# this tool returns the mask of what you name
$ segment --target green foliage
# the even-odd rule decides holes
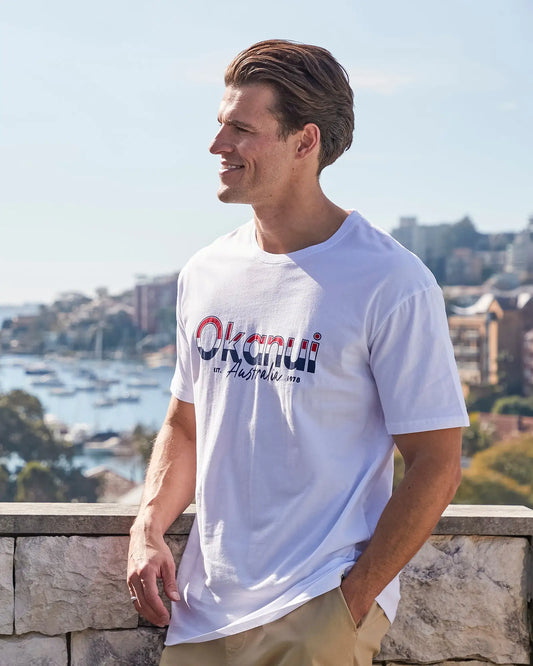
[[[132,443],[137,451],[142,455],[145,465],[149,462],[157,432],[148,429],[142,425],[138,424],[134,429],[132,433]]]
[[[501,387],[496,385],[495,386],[485,385],[487,386],[476,387],[472,387],[466,399],[467,408],[469,412],[490,412],[495,402],[504,395]]]
[[[533,507],[533,437],[526,435],[519,438],[499,443],[478,453],[473,456],[470,468],[464,471],[462,482],[454,500],[455,503],[487,504],[518,504]]]
[[[44,421],[43,407],[37,398],[21,390],[15,390],[5,394],[0,394],[0,457],[16,454],[23,460],[23,464],[15,471],[11,479],[6,467],[0,467],[0,496],[5,500],[28,501],[65,501],[74,500],[90,502],[97,499],[98,481],[84,477],[80,470],[74,467],[72,462],[73,450],[67,442],[56,440]]]
[[[39,502],[54,501],[64,501],[64,497],[61,492],[60,484],[49,467],[41,462],[35,461],[29,461],[17,475],[15,501]]]
[[[10,476],[8,471],[5,465],[0,465],[0,501],[8,501],[12,495],[11,486]]]
[[[0,455],[4,456],[15,452],[25,460],[38,460],[50,462],[71,455],[70,447],[65,443],[56,441],[43,420],[44,416],[42,406],[37,398],[21,390],[14,390],[0,396]]]
[[[510,395],[498,399],[494,404],[492,410],[493,413],[504,414],[518,414],[526,416],[533,416],[533,397],[524,397],[517,395]]]
[[[462,441],[462,447],[463,455],[470,457],[480,451],[487,449],[494,443],[495,435],[494,429],[490,426],[486,426],[480,422],[479,413],[470,414],[470,426],[463,430]]]
[[[467,469],[463,474],[463,479],[453,501],[456,504],[488,504],[527,505],[529,497],[527,493],[522,490],[519,485],[506,478],[499,475],[492,475],[486,473],[482,475],[471,475]]]
[[[489,470],[493,472],[507,477],[519,484],[525,486],[533,486],[533,437],[527,435],[520,438],[503,442],[477,455],[472,462],[471,469],[475,471]]]

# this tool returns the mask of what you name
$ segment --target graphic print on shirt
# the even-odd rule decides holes
[[[213,372],[218,373],[225,372],[227,377],[247,380],[256,379],[263,379],[275,382],[284,381],[299,383],[306,372],[315,374],[318,353],[322,336],[318,331],[314,333],[311,340],[307,338],[297,340],[293,337],[287,337],[277,334],[250,333],[234,328],[234,322],[230,321],[225,326],[218,317],[211,315],[202,319],[196,330],[196,346],[202,360],[209,362],[214,361]]]

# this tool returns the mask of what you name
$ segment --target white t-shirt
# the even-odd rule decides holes
[[[243,631],[279,618],[308,600],[339,586],[342,574],[351,568],[370,538],[392,489],[393,443],[391,435],[468,425],[468,419],[456,370],[440,288],[420,260],[354,211],[329,240],[290,254],[270,254],[258,248],[252,221],[197,253],[182,270],[178,284],[177,367],[170,387],[176,398],[195,404],[197,427],[196,518],[177,575],[181,601],[174,604],[166,643],[200,642]],[[392,622],[400,596],[397,578],[376,598]]]

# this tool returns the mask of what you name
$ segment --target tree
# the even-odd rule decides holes
[[[529,495],[521,489],[519,485],[504,477],[485,473],[480,475],[476,474],[471,474],[468,470],[463,473],[463,478],[452,503],[457,504],[497,504],[520,505],[527,505],[529,500]]]
[[[504,441],[477,455],[473,461],[471,468],[475,471],[489,470],[497,474],[508,477],[522,486],[527,486],[533,488],[533,437],[529,434],[518,438]]]
[[[0,501],[8,501],[12,495],[11,483],[10,476],[9,472],[5,465],[0,465]]]
[[[490,504],[518,504],[533,507],[533,438],[530,434],[521,437],[501,442],[473,456],[470,468],[464,471],[462,481],[454,500],[455,503]]]
[[[65,501],[59,484],[52,471],[47,465],[37,461],[29,461],[17,475],[15,501],[37,502],[58,501]]]
[[[494,404],[492,410],[493,413],[504,414],[519,414],[525,416],[533,416],[533,399],[524,397],[517,395],[510,395],[498,399]]]
[[[72,461],[74,451],[70,444],[62,440],[57,440],[45,423],[42,405],[37,398],[21,390],[14,390],[0,396],[0,456],[8,457],[15,453],[23,460],[10,475],[5,467],[0,467],[0,492],[5,500],[28,501],[68,501],[73,500],[89,502],[96,501],[97,497],[98,481],[94,479],[87,479]]]
[[[146,465],[149,462],[157,432],[151,430],[140,424],[138,424],[134,429],[131,435],[132,443],[135,448],[142,456]]]
[[[464,429],[462,436],[462,447],[463,455],[470,457],[480,451],[487,449],[494,443],[495,435],[494,428],[481,422],[479,417],[479,413],[470,413],[470,426]]]
[[[478,387],[474,386],[470,388],[466,401],[467,406],[469,413],[474,412],[490,412],[498,399],[504,396],[502,388],[497,385],[486,385]]]

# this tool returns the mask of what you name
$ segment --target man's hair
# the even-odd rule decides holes
[[[238,54],[228,66],[225,73],[225,86],[241,86],[258,83],[270,85],[276,94],[276,108],[272,109],[280,127],[280,137],[285,139],[291,134],[302,129],[306,123],[314,123],[319,127],[321,135],[318,174],[326,166],[333,163],[351,145],[354,127],[353,92],[350,86],[347,72],[325,48],[283,40],[267,40],[256,43]]]

